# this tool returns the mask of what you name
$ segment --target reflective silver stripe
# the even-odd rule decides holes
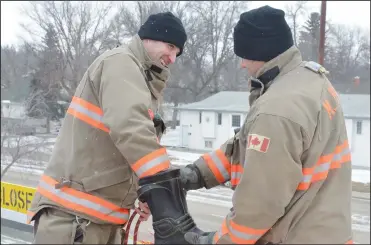
[[[70,108],[71,108],[90,117],[91,118],[99,122],[102,122],[102,116],[92,111],[91,111],[84,107],[80,105],[75,102],[71,102],[70,104]]]
[[[224,166],[222,162],[219,158],[216,153],[216,151],[212,151],[214,152],[209,153],[209,155],[214,163],[215,163],[215,165],[218,169],[222,175],[225,181],[231,180],[230,179],[229,173],[228,171]]]
[[[157,157],[148,162],[140,167],[136,172],[139,177],[147,171],[152,168],[158,165],[159,165],[164,162],[169,161],[167,154],[163,154],[163,155]]]
[[[350,150],[347,146],[347,148],[343,150],[343,151],[338,154],[340,156],[338,160],[342,160],[341,159],[342,156],[347,154],[350,153]]]
[[[240,179],[242,175],[242,173],[240,172],[236,172],[232,171],[231,174],[231,179]]]
[[[232,235],[237,237],[241,239],[248,240],[257,240],[262,236],[260,235],[250,234],[241,232],[234,229],[230,226],[229,227],[228,226],[229,230],[229,231]]]
[[[310,175],[304,175],[303,178],[302,183],[307,183],[311,181],[313,175],[314,174],[319,173],[324,172],[330,170],[331,166],[331,162],[341,160],[342,156],[348,154],[350,151],[348,147],[341,152],[337,154],[335,154],[330,162],[326,162],[316,166],[314,169],[313,174],[312,174]]]
[[[334,155],[332,160],[336,161],[341,160],[341,158],[342,154],[340,153]]]
[[[302,182],[307,183],[311,181],[312,175],[304,175]]]
[[[317,166],[316,167],[313,172],[313,174],[319,173],[322,172],[327,171],[329,170],[331,166],[331,162],[328,162],[321,164]]]
[[[75,197],[62,191],[61,189],[56,189],[51,186],[43,181],[44,180],[40,180],[40,182],[39,186],[44,189],[56,196],[70,202],[78,204],[87,208],[89,208],[109,216],[117,218],[126,220],[127,221],[129,217],[129,214],[121,213],[122,212],[117,212],[102,206],[99,204],[90,201],[85,199]]]

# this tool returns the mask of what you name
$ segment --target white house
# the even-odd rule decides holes
[[[26,111],[24,106],[23,103],[16,102],[12,102],[8,100],[2,100],[1,103],[1,117],[8,118],[15,118],[19,119],[20,118],[24,118],[26,115]]]
[[[180,118],[180,140],[179,145],[190,149],[201,150],[209,150],[216,149],[228,139],[234,135],[234,129],[242,126],[249,109],[248,92],[244,92],[222,91],[199,102],[183,105],[178,107]],[[370,168],[370,95],[348,94],[340,94],[340,100],[343,107],[345,117],[349,143],[352,153],[352,157],[354,165]]]

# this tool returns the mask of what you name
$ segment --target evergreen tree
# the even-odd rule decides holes
[[[302,53],[304,61],[305,60],[309,60],[317,62],[318,60],[319,38],[320,40],[320,14],[316,12],[313,12],[303,26],[304,30],[300,31],[300,35],[299,42],[298,46]]]
[[[31,81],[30,88],[31,93],[30,94],[28,104],[28,115],[32,117],[43,118],[47,118],[47,129],[49,133],[50,120],[56,120],[64,117],[65,111],[62,105],[58,103],[60,92],[60,86],[58,80],[58,76],[60,60],[59,59],[60,56],[57,48],[58,42],[57,35],[52,25],[49,25],[44,38],[43,39],[43,46],[40,55],[41,59],[39,63],[39,68],[35,73]]]

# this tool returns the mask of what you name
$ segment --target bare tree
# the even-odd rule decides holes
[[[349,27],[342,25],[331,25],[329,31],[328,37],[330,44],[328,48],[332,51],[328,56],[329,61],[328,64],[333,80],[340,82],[348,81],[350,85],[354,77],[359,76],[361,72],[365,81],[369,80],[369,55],[370,51],[369,34],[364,32],[359,28]]]
[[[30,133],[32,129],[26,125],[26,120],[22,119],[17,120],[8,118],[1,118],[1,158],[2,164],[1,178],[3,178],[10,168],[21,159],[31,154],[36,152],[43,147],[46,143],[45,139],[32,137],[27,137],[26,134]]]
[[[67,96],[64,100],[69,101],[73,95],[78,84],[84,73],[93,60],[103,51],[105,42],[109,35],[111,30],[111,26],[110,17],[112,9],[112,2],[87,2],[57,1],[47,1],[45,2],[29,2],[28,5],[24,5],[23,14],[27,16],[32,25],[27,26],[23,24],[24,30],[28,33],[41,39],[48,30],[52,27],[56,32],[58,42],[56,47],[62,59],[58,59],[59,76],[57,80],[65,92]],[[40,48],[35,43],[41,43],[37,41],[29,45],[36,49]]]
[[[187,10],[189,22],[187,26],[187,30],[188,38],[185,51],[181,60],[181,67],[188,72],[187,76],[169,84],[169,88],[181,89],[190,93],[193,101],[218,92],[221,90],[221,78],[220,73],[227,63],[234,55],[233,51],[232,36],[233,28],[238,19],[239,14],[245,9],[246,3],[237,1],[219,2],[210,1],[212,2],[189,2],[190,11]]]
[[[222,90],[233,91],[246,91],[248,87],[247,78],[247,71],[246,69],[242,69],[240,65],[241,60],[238,56],[234,56],[231,60],[228,61],[225,67],[221,72],[221,85],[220,85]]]
[[[169,11],[171,12],[181,19],[183,19],[188,3],[179,1],[136,1],[134,2],[124,2],[119,6],[119,10],[113,19],[112,24],[112,29],[111,33],[109,37],[111,43],[120,43],[127,38],[134,36],[138,31],[140,27],[148,18],[151,14],[155,14],[161,12]]]
[[[35,62],[34,58],[27,48],[23,45],[17,47],[11,46],[1,46],[1,94],[3,99],[7,99],[15,101],[21,101],[26,97],[28,92],[27,79],[28,74],[32,71],[32,66],[31,64]]]
[[[297,1],[289,3],[285,6],[286,14],[287,18],[292,22],[290,27],[291,27],[293,34],[294,43],[297,47],[297,36],[300,25],[298,18],[306,13],[306,9],[307,1]]]

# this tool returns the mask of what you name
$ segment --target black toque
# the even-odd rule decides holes
[[[291,30],[284,17],[286,13],[280,9],[276,9],[269,6],[264,6],[244,13],[240,15],[240,19],[234,29],[234,51],[236,55],[244,59],[267,62],[281,54],[290,48],[293,44],[293,40]]]
[[[139,37],[143,40],[144,39],[148,39],[166,42],[174,45],[180,49],[178,56],[182,55],[184,45],[187,39],[187,36],[181,20],[173,15],[171,12],[164,12],[166,13],[161,13],[150,15],[146,22],[142,25],[138,33]]]

